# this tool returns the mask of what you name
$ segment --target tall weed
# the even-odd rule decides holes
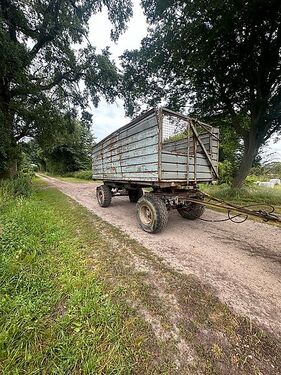
[[[2,199],[10,197],[17,197],[21,196],[26,197],[30,196],[30,195],[32,191],[32,174],[28,173],[20,173],[16,178],[12,179],[8,179],[0,181],[0,196],[2,196]],[[0,197],[0,201],[1,203],[1,199]]]

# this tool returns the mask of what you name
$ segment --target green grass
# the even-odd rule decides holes
[[[79,183],[88,184],[93,182],[93,180],[86,180],[74,177],[69,177],[62,175],[64,176],[59,175],[51,174],[47,172],[43,172],[45,173],[39,173],[39,175],[50,177],[52,177],[58,179],[62,181],[69,182]]]
[[[272,205],[276,207],[276,212],[281,212],[281,186],[276,186],[273,188],[266,188],[253,185],[254,186],[243,187],[239,189],[235,189],[227,185],[202,185],[201,188],[202,191],[207,193],[216,198],[235,203],[242,205],[258,204],[267,204]]]
[[[72,177],[81,180],[92,180],[92,176],[93,174],[92,170],[81,170],[79,171],[73,172],[69,172],[64,174],[63,177]]]
[[[251,320],[239,316],[213,295],[213,291],[193,276],[177,272],[150,251],[137,242],[77,204],[55,189],[37,181],[35,185],[35,191],[30,197],[11,199],[0,194],[0,373],[5,374],[161,374],[166,375],[183,374],[225,374],[231,369],[236,374],[275,374],[281,372],[280,343],[258,327]],[[143,311],[153,320],[140,318]],[[190,363],[188,359],[190,352],[194,360]],[[180,351],[187,345],[188,353]]]
[[[0,303],[0,374],[128,374],[133,372],[139,356],[146,358],[141,344],[146,338],[140,322],[125,304],[113,302],[113,295],[116,300],[117,290],[107,290],[95,271],[95,253],[101,248],[107,246],[97,232],[85,233],[83,229],[83,221],[88,220],[85,216],[85,211],[72,205],[66,197],[55,189],[48,188],[37,181],[37,191],[29,198],[8,199],[0,193],[0,280],[1,284]]]
[[[58,176],[52,176],[62,181],[69,182],[79,183],[88,184],[94,181],[92,180],[86,180],[74,177]]]

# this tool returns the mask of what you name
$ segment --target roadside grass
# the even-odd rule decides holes
[[[90,180],[82,179],[74,177],[60,176],[52,176],[50,177],[54,177],[62,181],[68,182],[79,183],[88,184],[93,182],[93,180]]]
[[[63,176],[64,177],[70,177],[75,178],[81,180],[92,180],[92,176],[93,174],[92,170],[80,170],[78,171],[65,173]]]
[[[58,175],[46,172],[41,172],[37,173],[40,177],[40,175],[44,176],[53,177],[62,181],[68,182],[81,183],[86,183],[84,184],[90,183],[94,180],[90,179],[83,179],[71,176],[62,175]]]
[[[125,374],[135,373],[136,367],[146,366],[150,354],[145,351],[144,345],[148,339],[152,344],[154,339],[146,325],[124,301],[118,299],[118,287],[107,290],[95,270],[95,256],[106,244],[93,226],[86,235],[82,227],[88,220],[83,209],[71,204],[63,194],[37,181],[36,190],[30,198],[9,198],[0,191],[0,249],[1,255],[0,270],[1,280],[0,303],[0,374]]]
[[[29,199],[3,200],[0,204],[1,283],[0,356],[0,374],[153,374],[173,375],[200,374],[262,374],[273,375],[281,372],[281,349],[277,339],[264,332],[250,320],[236,314],[218,299],[209,288],[201,284],[199,279],[176,271],[147,249],[115,227],[102,220],[55,189],[36,181],[36,191]]]
[[[219,185],[203,185],[203,183],[200,187],[203,192],[205,192],[214,197],[220,199],[241,205],[253,205],[266,204],[275,206],[276,213],[281,214],[281,186],[276,186],[273,188],[268,188],[252,185],[254,186],[247,186],[237,189],[235,189],[225,184]]]
[[[39,173],[41,174],[57,178],[64,181],[73,182],[77,182],[81,183],[82,182],[87,183],[92,181],[92,174],[93,174],[92,170],[79,170],[81,171],[69,172],[65,173],[60,175],[52,173],[46,172]]]

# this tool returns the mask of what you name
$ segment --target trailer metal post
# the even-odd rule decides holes
[[[186,177],[187,181],[187,185],[189,185],[189,162],[190,150],[189,139],[190,125],[188,120],[187,123],[187,173]]]
[[[158,143],[158,178],[160,182],[162,179],[162,158],[163,140],[163,117],[164,115],[161,107],[157,112],[158,126],[159,131],[158,136],[159,134]]]

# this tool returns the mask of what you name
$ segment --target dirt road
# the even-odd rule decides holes
[[[213,223],[201,221],[188,221],[184,219],[175,211],[170,213],[168,227],[163,233],[151,235],[144,232],[138,227],[135,215],[135,205],[129,202],[127,197],[114,198],[111,206],[107,208],[102,208],[98,206],[95,196],[96,183],[78,183],[66,182],[48,177],[41,177],[57,188],[106,221],[118,227],[162,258],[176,269],[187,274],[192,273],[199,277],[202,282],[210,285],[218,297],[229,305],[238,313],[250,317],[276,335],[281,337],[281,229],[266,224],[254,222],[249,220],[242,224],[235,224],[231,222]],[[208,210],[203,217],[207,219],[221,218],[225,215]]]

